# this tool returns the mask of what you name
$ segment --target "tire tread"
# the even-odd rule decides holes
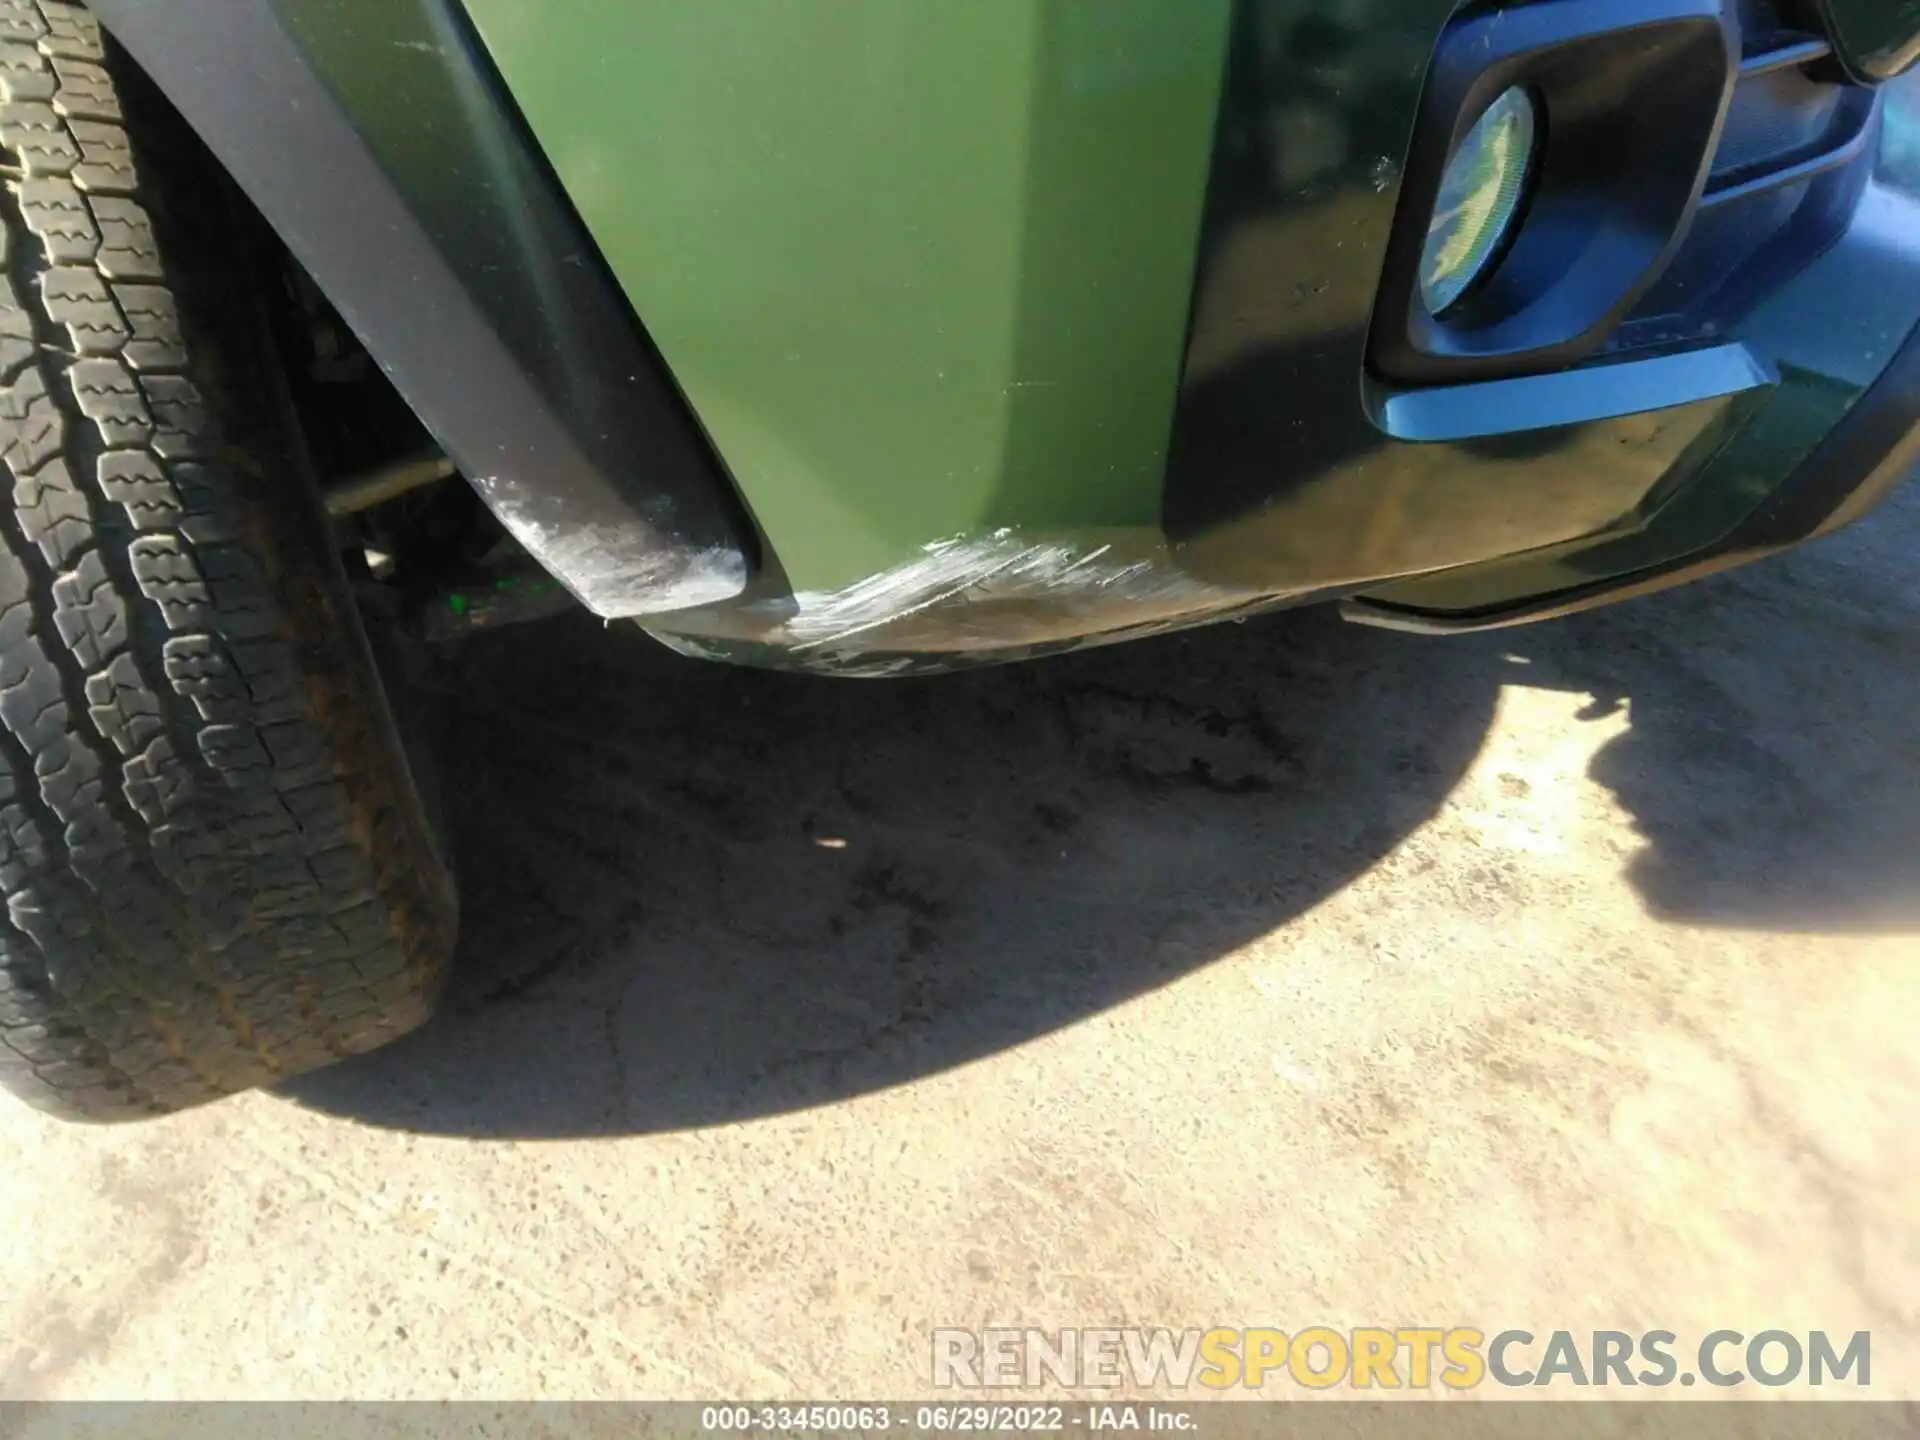
[[[120,63],[85,10],[61,0],[0,0],[0,146],[11,175],[0,203],[0,832],[0,1081],[39,1107],[83,1119],[119,1119],[162,1113],[284,1077],[385,1042],[427,1015],[451,945],[451,887],[428,838],[363,650],[324,553],[288,517],[301,476],[268,477],[274,461],[237,433],[253,426],[223,344],[238,321],[219,312],[217,284],[193,288],[164,257],[114,69]]]

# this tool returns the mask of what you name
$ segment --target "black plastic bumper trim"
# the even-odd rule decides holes
[[[1815,11],[1830,37],[1842,65],[1858,83],[1873,84],[1893,79],[1920,64],[1920,12],[1911,3],[1895,4],[1880,0],[1810,0]]]
[[[1920,328],[1915,328],[1880,379],[1770,498],[1711,548],[1658,567],[1504,605],[1463,612],[1427,611],[1358,598],[1342,603],[1344,618],[1376,626],[1428,634],[1458,634],[1508,627],[1561,616],[1672,587],[1772,555],[1851,523],[1881,503],[1904,480],[1920,474]]]
[[[1724,205],[1743,202],[1761,194],[1791,185],[1806,183],[1824,174],[1851,165],[1863,156],[1879,133],[1872,122],[1872,111],[1867,111],[1855,129],[1840,143],[1827,146],[1804,158],[1783,165],[1770,162],[1723,177],[1710,186],[1699,203],[1702,212]]]
[[[662,612],[730,599],[747,585],[751,535],[718,460],[533,144],[453,0],[395,0],[343,5],[323,0],[90,0],[91,8],[177,107],[326,294],[434,436],[517,538],[594,612],[609,618]]]
[[[1394,386],[1461,384],[1565,369],[1592,356],[1665,270],[1680,246],[1707,181],[1740,66],[1739,32],[1728,0],[1540,0],[1526,5],[1464,10],[1442,32],[1428,69],[1370,330],[1368,369]],[[1502,254],[1454,305],[1435,315],[1422,296],[1418,277],[1447,168],[1469,130],[1498,94],[1523,89],[1546,114],[1547,139],[1534,160],[1525,207]]]

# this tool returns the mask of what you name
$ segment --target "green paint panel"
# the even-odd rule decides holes
[[[466,0],[486,45],[606,258],[674,371],[797,590],[835,588],[914,557],[930,541],[1003,527],[1156,526],[1229,22],[1228,0]]]

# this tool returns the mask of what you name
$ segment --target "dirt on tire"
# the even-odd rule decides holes
[[[452,946],[453,885],[430,835],[305,469],[234,204],[219,171],[81,7],[49,0],[0,1],[0,465],[0,889],[0,1081],[38,1107],[81,1119],[119,1119],[162,1113],[289,1076],[386,1042],[428,1015]]]

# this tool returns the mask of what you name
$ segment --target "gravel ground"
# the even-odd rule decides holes
[[[563,621],[476,641],[446,771],[468,899],[461,966],[441,1020],[396,1048],[288,1088],[131,1129],[66,1128],[0,1098],[0,1397],[906,1395],[926,1390],[931,1326],[1475,1324],[1486,1329],[1871,1329],[1876,1395],[1920,1397],[1920,943],[1920,489],[1869,522],[1805,552],[1683,591],[1537,629],[1445,642],[1381,634],[1312,611],[955,679],[860,684],[731,671],[676,659],[641,637]]]

